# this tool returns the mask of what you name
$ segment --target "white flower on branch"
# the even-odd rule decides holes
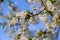
[[[29,21],[30,21],[31,24],[33,24],[37,23],[37,20],[33,18],[35,17],[30,17]]]
[[[55,1],[54,6],[58,9],[56,10],[60,10],[60,0],[56,0],[56,3]]]
[[[38,17],[39,17],[41,21],[46,22],[48,21],[47,15],[45,14],[39,14]]]
[[[28,40],[28,38],[22,35],[20,39],[18,40]]]
[[[10,28],[15,27],[15,23],[18,27],[20,27],[20,28],[18,28],[18,32],[17,32],[17,35],[16,35],[18,39],[18,40],[56,40],[55,38],[58,38],[56,37],[55,30],[57,26],[60,26],[60,3],[59,2],[60,2],[60,0],[56,0],[56,2],[54,4],[52,4],[52,0],[27,0],[30,3],[32,4],[31,6],[33,10],[33,12],[30,12],[31,10],[30,11],[27,10],[27,11],[24,10],[24,11],[21,12],[18,12],[18,10],[17,7],[13,7],[15,3],[11,4],[8,5],[8,8],[9,8],[13,10],[13,12],[8,12],[8,16],[6,17],[4,15],[0,15],[0,17],[8,18],[8,23],[4,25],[7,25],[7,26],[13,26]],[[45,22],[47,24],[45,25],[46,27],[44,27],[44,29],[43,29],[41,31],[40,30],[38,30],[38,33],[34,36],[34,32],[33,33],[29,30],[29,26],[30,24],[29,23],[34,24],[37,23],[39,20],[38,20],[38,17],[42,22]],[[7,33],[13,36],[13,34],[16,31],[13,29]],[[6,29],[6,27],[3,29],[8,30],[8,28]],[[42,12],[45,12],[41,14],[38,14]],[[0,10],[1,10],[1,7],[0,7]],[[52,15],[52,16],[49,16],[49,15]],[[42,7],[39,6],[41,5]],[[31,34],[33,34],[32,36]],[[31,39],[29,39],[31,37]],[[37,14],[34,14],[37,13]],[[59,4],[57,5],[57,4]],[[40,8],[42,8],[40,9]],[[36,12],[34,13],[34,12]],[[38,13],[38,12],[40,12]],[[53,13],[51,14],[51,13]],[[50,14],[48,15],[48,14]],[[8,17],[8,16],[10,16]],[[52,18],[50,19],[50,18]],[[20,25],[20,24],[22,24]],[[54,0],[53,0],[54,1]],[[40,3],[41,3],[41,4]],[[41,11],[40,11],[41,10]],[[16,13],[15,13],[16,12]],[[5,21],[5,20],[4,20]],[[7,24],[8,24],[8,25]],[[44,24],[43,24],[44,25]]]
[[[29,3],[33,2],[36,3],[41,1],[39,0],[27,0]]]
[[[13,22],[14,24],[18,23],[18,19],[16,18],[14,18],[10,21]]]
[[[18,34],[22,34],[23,30],[22,29],[18,29]]]
[[[46,3],[48,10],[53,11],[54,11],[55,7],[50,1],[46,1]]]
[[[50,33],[54,33],[55,24],[53,28],[53,26],[49,21],[47,24],[46,22],[46,28],[49,29],[47,30],[52,32]]]
[[[60,16],[60,14],[55,14],[53,18],[54,21],[58,21]]]
[[[27,14],[26,11],[21,11],[23,12],[18,12],[16,13],[16,17],[25,18],[26,14]]]
[[[18,23],[18,19],[16,17],[12,18],[10,21],[9,19],[8,26],[12,26]]]
[[[17,23],[18,23],[18,19],[14,17],[11,21],[15,22],[14,23],[14,24]]]
[[[60,14],[55,14],[53,18],[52,19],[56,25],[60,26]]]
[[[52,22],[54,23],[51,23],[51,25],[53,28],[54,30],[57,26],[56,23]]]

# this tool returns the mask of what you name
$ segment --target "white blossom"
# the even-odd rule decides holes
[[[32,40],[42,40],[42,39],[34,37],[33,36]]]
[[[40,2],[40,0],[33,0],[34,3]]]
[[[28,40],[28,38],[22,35],[20,39],[18,40]]]
[[[55,29],[56,27],[60,26],[60,0],[56,0],[56,2],[53,5],[50,0],[27,0],[29,3],[32,3],[30,4],[32,9],[34,10],[31,14],[32,15],[28,14],[28,12],[24,10],[24,11],[19,12],[18,11],[15,13],[14,11],[13,13],[8,12],[8,15],[9,17],[7,17],[9,21],[8,22],[7,24],[8,26],[13,26],[14,28],[15,24],[18,24],[19,23],[21,24],[21,26],[18,25],[19,26],[19,28],[18,28],[17,36],[18,36],[18,34],[21,34],[19,35],[20,39],[17,40],[29,40],[29,37],[31,37],[32,40],[57,40],[57,38],[55,33]],[[45,27],[42,29],[43,32],[41,33],[43,35],[39,36],[37,33],[34,37],[33,35],[30,35],[30,33],[32,33],[32,32],[30,32],[30,30],[28,28],[29,27],[29,23],[34,24],[38,22],[39,21],[38,18],[40,19],[40,21],[45,22]],[[41,13],[40,14],[34,14],[35,9],[37,13],[38,13],[38,11],[40,11],[40,2],[42,7],[41,7],[41,10],[42,12],[45,12],[41,14]],[[18,4],[15,2],[13,4],[8,5],[8,8],[13,9],[14,4]],[[7,32],[9,34],[13,36],[13,34],[16,31],[13,29],[11,31]],[[49,13],[51,11],[51,12],[53,16],[52,15],[50,20],[50,16],[48,14],[45,13]],[[28,18],[28,21],[26,23],[25,18]],[[6,27],[3,29],[8,30],[8,28],[6,28]],[[0,7],[0,11],[2,9],[2,7]],[[37,32],[40,32],[40,29]],[[38,5],[35,5],[35,4],[38,4]],[[19,18],[19,21],[18,21],[18,18]],[[42,3],[41,1],[43,1]],[[37,6],[39,6],[38,8]],[[9,18],[11,18],[10,20]],[[47,29],[47,31],[45,31]],[[6,25],[6,24],[3,24]],[[43,11],[43,10],[45,10]],[[33,15],[32,14],[33,13]],[[37,17],[39,17],[37,18]],[[51,20],[51,22],[50,21]],[[20,28],[20,27],[22,27]],[[46,2],[46,3],[45,2]],[[31,4],[32,4],[32,5]],[[43,6],[44,5],[44,6]],[[45,8],[46,8],[46,9]],[[28,15],[28,16],[27,15]],[[49,19],[48,18],[49,18]],[[44,25],[44,24],[43,25]],[[33,37],[32,36],[33,36]]]
[[[54,21],[57,21],[59,18],[60,14],[55,14],[53,18]]]
[[[18,12],[16,13],[16,17],[25,18],[25,17],[27,13],[24,11],[20,12]]]
[[[54,30],[57,26],[56,23],[51,23],[51,25],[53,28]]]
[[[47,15],[46,14],[42,14],[37,16],[39,17],[41,21],[46,22],[48,21]]]
[[[30,3],[33,1],[31,0],[26,0]]]
[[[22,29],[18,29],[18,34],[22,34],[23,30]]]
[[[48,10],[53,11],[54,11],[55,7],[50,1],[46,1],[46,3]]]
[[[10,20],[10,22],[15,24],[18,23],[18,19],[16,18],[12,18],[12,20]]]
[[[47,40],[56,40],[56,35],[52,33],[47,33],[46,36],[47,36]]]
[[[33,24],[37,23],[36,19],[35,19],[32,17],[31,16],[29,20],[31,24]]]
[[[54,34],[54,26],[53,28],[50,22],[48,22],[47,24],[46,22],[46,27],[48,30],[49,31],[53,32]]]

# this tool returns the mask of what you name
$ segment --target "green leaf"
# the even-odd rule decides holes
[[[36,34],[39,36],[43,36],[41,35],[46,34],[46,32],[43,32],[41,31]]]
[[[12,17],[8,17],[9,20],[12,20]]]
[[[57,0],[50,0],[50,1],[53,5],[56,1]]]

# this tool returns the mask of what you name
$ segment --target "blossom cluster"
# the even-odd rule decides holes
[[[8,6],[10,8],[10,7],[13,7],[12,9],[15,12],[11,14],[10,12],[9,16],[7,17],[8,21],[7,24],[9,26],[11,27],[14,28],[15,25],[17,25],[18,28],[18,31],[16,37],[17,37],[17,40],[57,40],[57,36],[56,35],[59,35],[55,33],[56,28],[60,28],[60,0],[27,0],[29,3],[33,3],[33,4],[39,4],[39,6],[41,6],[41,9],[40,9],[41,11],[39,12],[37,11],[37,13],[35,14],[34,12],[31,12],[27,10],[21,11],[21,12],[17,12],[18,9],[12,6],[12,4]],[[28,28],[30,24],[35,24],[38,23],[38,20],[41,21],[45,23],[45,27],[42,29],[42,31],[41,30],[38,30],[37,34],[34,36],[34,32],[32,33],[32,31],[30,32],[30,30]],[[39,10],[40,7],[33,7],[34,11]],[[14,30],[8,32],[11,34],[14,32]],[[3,2],[2,0],[0,0],[0,2]],[[0,7],[0,10],[1,10],[1,7]],[[51,17],[50,19],[49,17]],[[6,25],[6,23],[4,25]],[[32,4],[31,5],[32,5]],[[38,6],[38,5],[37,5]],[[15,39],[14,39],[15,40]]]

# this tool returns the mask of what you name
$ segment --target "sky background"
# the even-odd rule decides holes
[[[31,9],[29,5],[31,5],[25,0],[11,0],[14,1],[18,4],[15,5],[13,5],[18,7],[20,11],[27,10],[33,11],[33,9]],[[0,40],[12,40],[6,33],[6,31],[5,33],[1,25],[0,26]],[[37,31],[39,29],[43,28],[45,25],[46,24],[40,21],[39,24],[34,25],[30,25],[29,28],[31,30]],[[7,14],[8,11],[13,11],[9,9],[8,9],[7,4],[8,6],[8,2],[5,1],[7,0],[3,1],[7,3],[4,4],[0,4],[1,7],[2,5],[3,9],[4,10],[0,10],[1,13],[2,11],[4,15],[8,15]],[[7,20],[1,19],[0,18],[0,22],[3,22]],[[60,38],[60,37],[59,36],[59,38]],[[59,40],[59,39],[58,38],[58,40]]]

